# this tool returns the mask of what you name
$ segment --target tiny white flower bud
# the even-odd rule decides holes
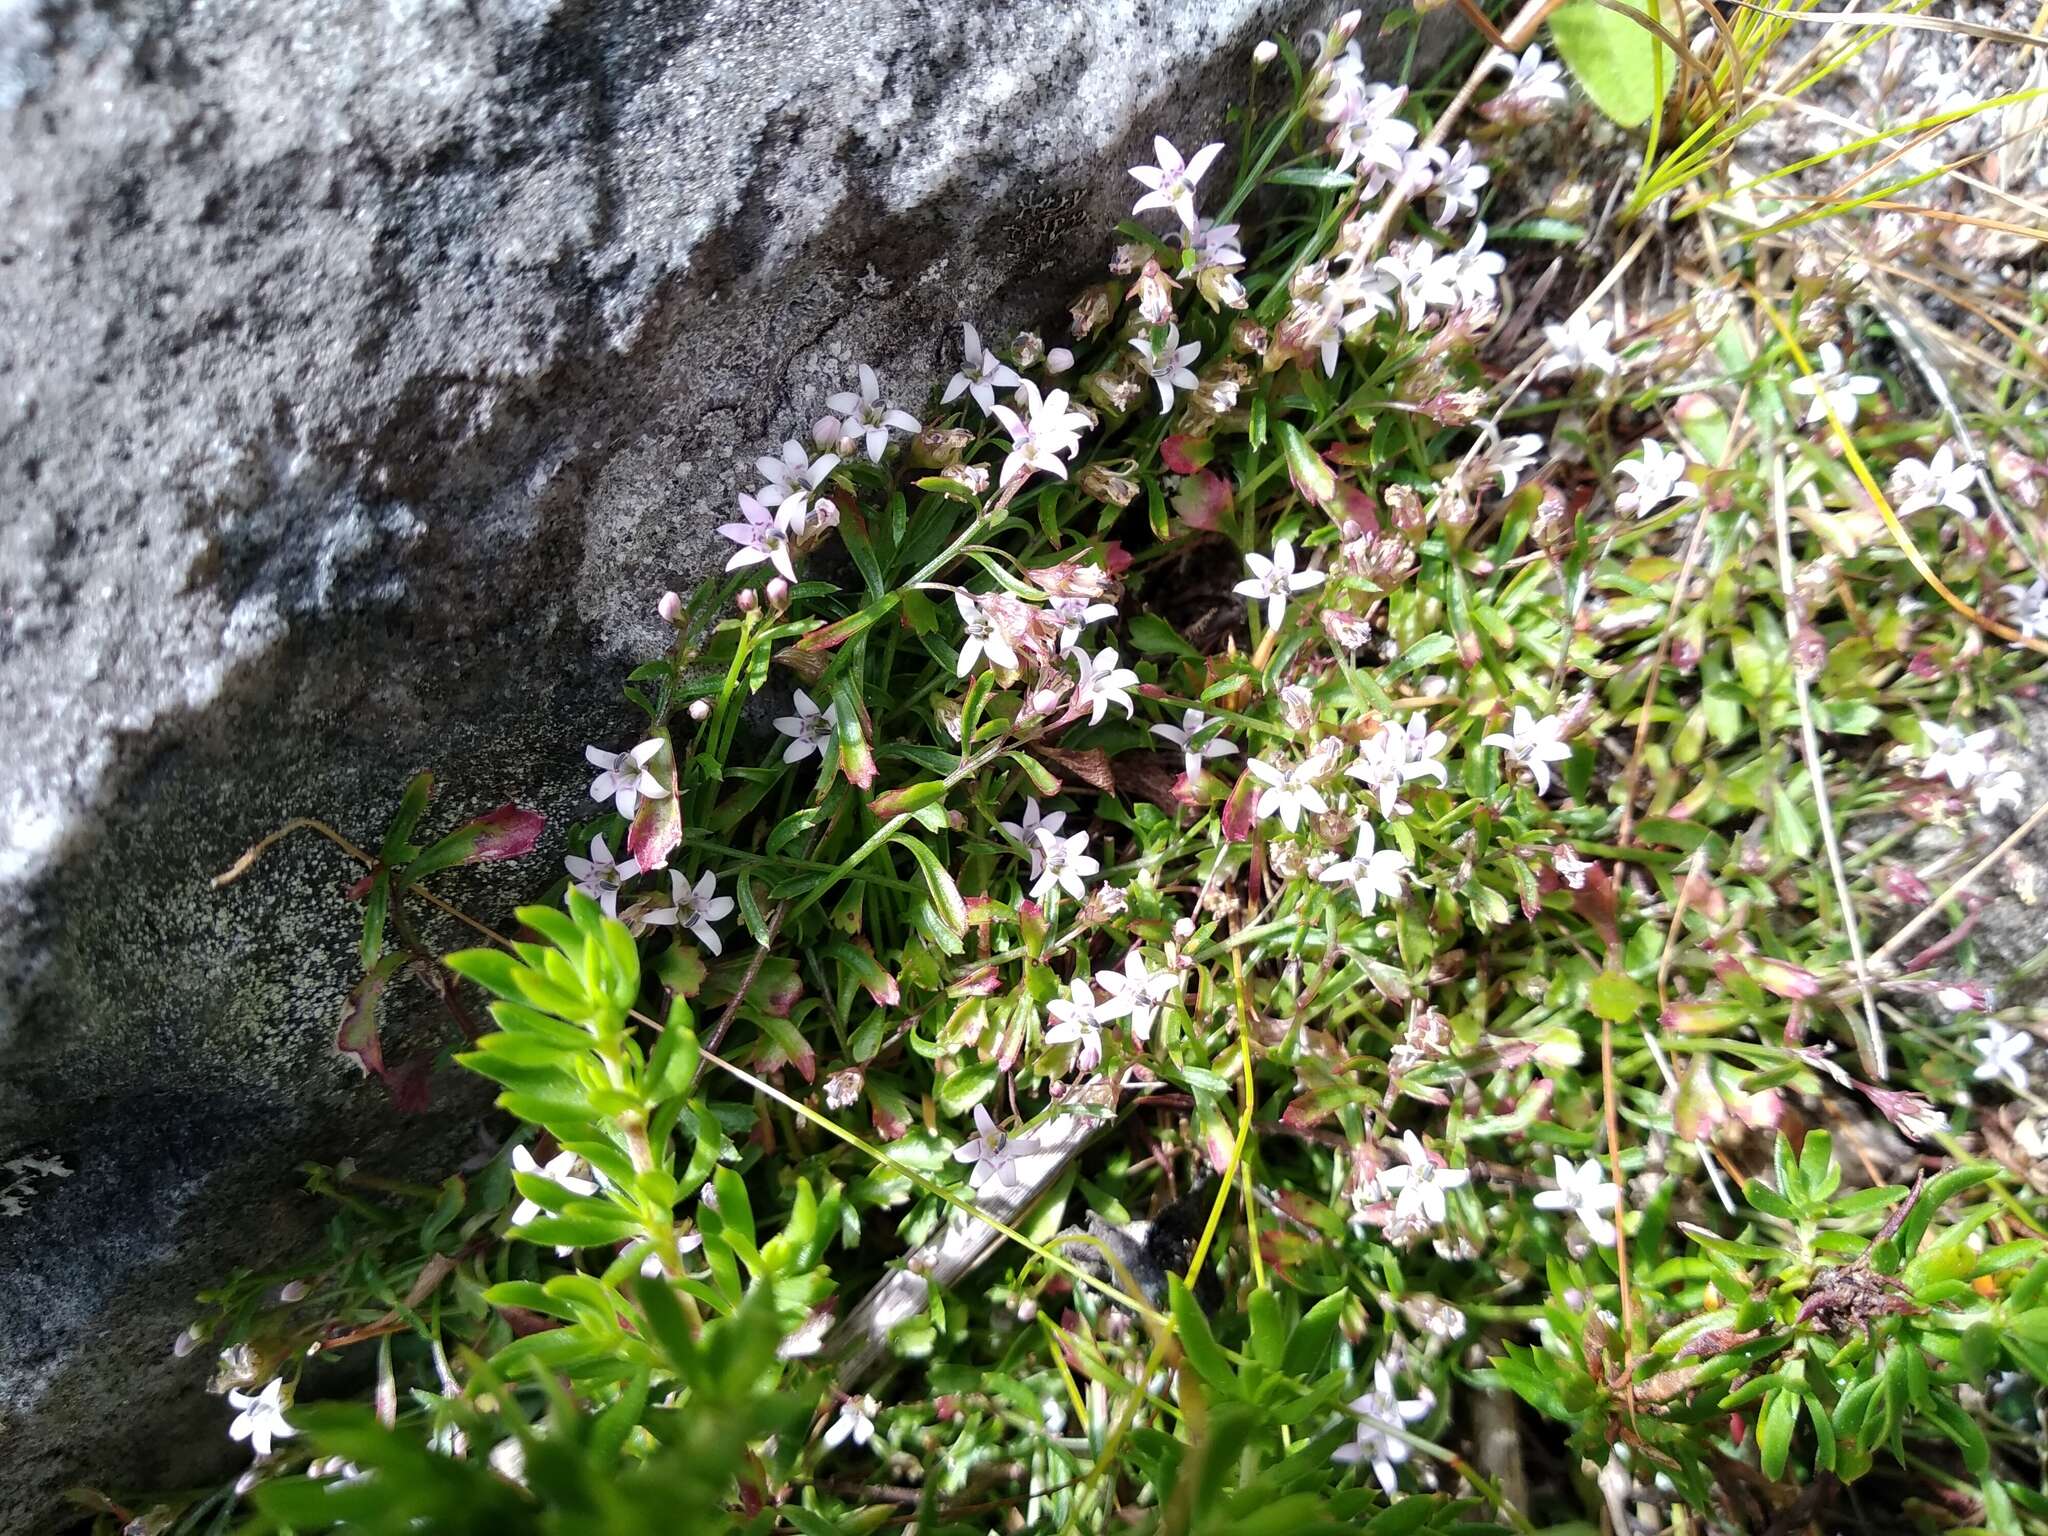
[[[183,1358],[191,1354],[202,1341],[203,1337],[199,1325],[195,1323],[179,1334],[173,1345],[173,1353],[175,1358]]]
[[[281,1303],[292,1304],[304,1300],[309,1293],[310,1287],[304,1280],[294,1280],[284,1285],[280,1290],[279,1299]]]
[[[701,698],[692,702],[688,708],[688,713],[692,721],[701,722],[709,718],[712,708],[710,700]]]
[[[1277,43],[1269,38],[1258,43],[1253,52],[1254,67],[1263,68],[1272,63],[1278,58],[1279,52]]]
[[[658,614],[666,623],[675,624],[680,620],[683,610],[683,603],[679,593],[671,590],[664,593],[658,603]]]
[[[787,606],[791,590],[790,584],[784,577],[776,576],[766,586],[766,599],[772,610],[779,611]]]
[[[1075,360],[1071,350],[1063,347],[1054,347],[1047,354],[1044,367],[1047,374],[1060,375],[1071,369]]]

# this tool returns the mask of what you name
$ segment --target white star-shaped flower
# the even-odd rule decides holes
[[[1118,612],[1116,604],[1091,600],[1082,596],[1065,596],[1053,599],[1046,607],[1048,621],[1059,628],[1059,648],[1063,654],[1074,650],[1080,641],[1084,629],[1102,621],[1115,618]]]
[[[1032,1149],[1028,1138],[1010,1138],[992,1119],[985,1107],[977,1105],[971,1113],[976,1132],[953,1150],[954,1161],[973,1164],[970,1176],[970,1189],[977,1193],[992,1180],[1007,1189],[1017,1188],[1020,1176],[1017,1164],[1020,1158]]]
[[[523,1144],[513,1150],[512,1166],[515,1171],[550,1181],[573,1195],[590,1196],[597,1192],[598,1187],[594,1180],[578,1176],[581,1160],[572,1152],[562,1151],[542,1165],[527,1146]],[[544,1207],[532,1199],[523,1196],[511,1215],[513,1226],[523,1226],[544,1214]]]
[[[600,770],[590,785],[590,798],[600,803],[611,799],[619,814],[629,819],[634,817],[640,798],[659,799],[668,797],[668,787],[646,767],[662,747],[660,739],[650,739],[623,753],[609,753],[595,746],[585,746],[586,761]]]
[[[1685,499],[1699,494],[1699,487],[1686,479],[1690,461],[1680,449],[1669,448],[1653,439],[1642,442],[1640,458],[1624,460],[1615,466],[1616,473],[1628,477],[1634,484],[1615,497],[1616,510],[1642,518],[1655,511],[1667,501]]]
[[[1134,216],[1154,208],[1171,209],[1183,225],[1191,229],[1196,225],[1194,195],[1197,184],[1225,146],[1219,142],[1205,145],[1186,161],[1165,137],[1155,137],[1154,145],[1156,165],[1134,167],[1128,173],[1149,190],[1132,207]]]
[[[1986,1033],[1971,1043],[1981,1059],[1972,1076],[1977,1081],[2001,1080],[2008,1084],[2014,1093],[2024,1094],[2028,1091],[2029,1077],[2023,1062],[2033,1043],[2030,1035],[2012,1029],[1997,1020],[1985,1020]]]
[[[767,562],[788,581],[797,580],[787,533],[777,517],[755,497],[742,493],[738,499],[743,519],[719,526],[718,532],[738,546],[726,562],[725,570],[732,571]]]
[[[1030,859],[1030,876],[1035,881],[1043,870],[1043,856],[1038,834],[1042,830],[1049,834],[1060,833],[1065,823],[1067,812],[1060,810],[1042,813],[1036,797],[1027,797],[1025,810],[1019,822],[1003,821],[998,823],[999,829],[1014,842],[1026,850]]]
[[[872,462],[879,463],[887,447],[889,430],[893,429],[914,434],[922,429],[919,421],[902,410],[889,407],[881,401],[877,376],[871,366],[864,363],[859,366],[860,392],[844,391],[827,396],[826,407],[842,417],[842,430],[847,436],[862,435],[867,455]]]
[[[1570,747],[1561,739],[1562,721],[1554,715],[1537,717],[1526,706],[1516,705],[1509,732],[1489,734],[1482,739],[1482,745],[1499,747],[1528,770],[1540,795],[1549,793],[1550,785],[1550,764],[1570,757]]]
[[[722,954],[722,942],[713,925],[731,914],[736,906],[732,898],[718,895],[715,875],[707,870],[693,886],[681,872],[671,870],[671,905],[648,912],[644,920],[650,924],[669,925],[691,932],[714,957]]]
[[[1351,884],[1361,909],[1365,913],[1374,912],[1380,895],[1397,901],[1404,890],[1410,862],[1406,854],[1397,848],[1376,849],[1376,835],[1370,823],[1360,822],[1355,852],[1351,857],[1328,866],[1317,876],[1324,884]]]
[[[990,350],[984,349],[974,325],[963,324],[963,368],[950,379],[941,398],[943,403],[950,403],[964,392],[968,393],[985,415],[994,409],[996,389],[1016,386],[1022,382],[1021,377]]]
[[[1289,833],[1297,831],[1304,812],[1321,814],[1330,807],[1315,783],[1323,774],[1325,764],[1319,756],[1283,768],[1256,757],[1248,759],[1245,769],[1264,787],[1258,791],[1253,811],[1257,816],[1277,818]]]
[[[974,596],[956,589],[954,596],[965,630],[965,639],[960,649],[956,670],[958,676],[967,677],[977,660],[985,656],[990,665],[1006,671],[1018,667],[1017,655],[1008,637]]]
[[[1545,453],[1545,446],[1540,435],[1531,433],[1512,436],[1492,443],[1482,457],[1483,472],[1499,475],[1502,496],[1511,494],[1527,472]]]
[[[863,1395],[846,1399],[832,1423],[824,1432],[821,1443],[828,1451],[848,1442],[864,1448],[870,1443],[876,1427],[875,1416],[879,1411],[879,1405],[873,1396]]]
[[[1543,328],[1551,353],[1539,369],[1539,377],[1548,377],[1558,373],[1612,375],[1619,371],[1622,362],[1607,345],[1615,329],[1613,320],[1593,318],[1590,314],[1577,314],[1560,323],[1545,324]]]
[[[1158,389],[1162,413],[1172,411],[1175,389],[1192,390],[1198,386],[1198,379],[1189,365],[1200,355],[1201,347],[1199,340],[1180,345],[1177,326],[1168,324],[1155,350],[1155,336],[1150,328],[1130,340],[1130,345],[1143,359],[1146,371]]]
[[[1151,733],[1182,748],[1185,773],[1191,784],[1201,777],[1205,761],[1235,755],[1240,751],[1235,744],[1223,738],[1224,721],[1209,717],[1199,709],[1185,709],[1179,726],[1164,722],[1152,724]]]
[[[286,1406],[283,1397],[284,1383],[282,1377],[271,1380],[259,1393],[252,1395],[233,1389],[227,1394],[229,1403],[239,1411],[229,1428],[230,1439],[239,1442],[247,1440],[260,1458],[271,1454],[274,1441],[294,1437],[297,1432],[285,1418]]]
[[[1128,1017],[1133,1035],[1141,1043],[1148,1041],[1163,1006],[1181,993],[1182,984],[1179,976],[1170,969],[1154,971],[1149,967],[1140,948],[1135,946],[1127,952],[1122,970],[1107,970],[1097,974],[1095,980],[1110,996],[1098,1009],[1098,1018]]]
[[[1048,899],[1054,889],[1061,889],[1078,902],[1086,899],[1086,878],[1100,872],[1099,862],[1087,852],[1088,838],[1084,830],[1063,838],[1042,825],[1034,834],[1038,843],[1037,875],[1031,888],[1032,898],[1042,901]]]
[[[1077,1048],[1073,1064],[1076,1070],[1085,1072],[1093,1069],[1101,1060],[1101,1031],[1103,1019],[1091,987],[1087,981],[1077,978],[1071,981],[1068,996],[1055,998],[1046,1005],[1048,1015],[1054,1022],[1043,1037],[1046,1044],[1054,1046],[1071,1044]]]
[[[1355,758],[1345,769],[1346,775],[1360,781],[1375,794],[1382,816],[1406,814],[1411,808],[1400,797],[1407,783],[1430,778],[1440,785],[1447,784],[1447,770],[1441,758],[1449,743],[1444,732],[1431,730],[1424,714],[1417,710],[1404,727],[1387,724],[1359,745]]]
[[[1278,628],[1292,595],[1322,585],[1326,575],[1320,571],[1295,569],[1295,554],[1290,540],[1282,539],[1276,545],[1270,558],[1255,551],[1245,554],[1245,564],[1251,574],[1234,586],[1235,593],[1267,603],[1267,628]]]
[[[1976,466],[1967,462],[1958,462],[1954,446],[1945,442],[1928,462],[1913,458],[1902,459],[1894,471],[1890,482],[1897,515],[1903,516],[1937,507],[1944,507],[1968,519],[1976,519],[1977,506],[1970,492],[1977,479]]]
[[[1810,405],[1802,424],[1810,426],[1826,421],[1830,408],[1845,426],[1854,424],[1860,412],[1862,397],[1878,393],[1880,381],[1874,377],[1847,373],[1841,348],[1829,341],[1818,348],[1820,366],[1811,374],[1792,380],[1788,388],[1795,394],[1810,397]]]
[[[1114,648],[1107,648],[1090,657],[1085,651],[1074,652],[1078,673],[1076,700],[1090,709],[1090,724],[1100,724],[1111,705],[1121,705],[1128,718],[1135,710],[1129,689],[1138,685],[1140,680],[1133,670],[1119,666],[1119,654]]]
[[[1064,479],[1068,470],[1064,460],[1079,450],[1081,433],[1089,424],[1089,416],[1069,408],[1068,392],[1057,388],[1042,396],[1036,384],[1027,380],[1020,384],[1015,397],[1023,408],[1022,412],[999,403],[992,411],[1010,435],[1012,447],[1001,472],[1001,484],[1008,485],[1037,470]]]
[[[1468,1183],[1470,1176],[1467,1169],[1448,1167],[1437,1161],[1411,1130],[1403,1133],[1400,1149],[1405,1162],[1384,1168],[1377,1177],[1380,1188],[1395,1195],[1395,1215],[1399,1220],[1424,1222],[1433,1227],[1442,1225],[1447,1218],[1447,1193]]]
[[[1438,170],[1432,192],[1432,220],[1440,228],[1462,215],[1477,213],[1480,190],[1491,180],[1490,167],[1475,159],[1469,141],[1461,141],[1458,147]]]
[[[1573,1212],[1596,1244],[1607,1247],[1615,1246],[1617,1233],[1612,1216],[1618,1205],[1618,1189],[1608,1179],[1598,1159],[1590,1157],[1578,1165],[1561,1155],[1554,1155],[1554,1175],[1557,1189],[1538,1192],[1533,1202],[1538,1209]]]
[[[1365,1461],[1371,1466],[1376,1480],[1390,1499],[1397,1494],[1397,1467],[1409,1459],[1411,1447],[1391,1431],[1393,1426],[1416,1423],[1433,1411],[1434,1397],[1425,1387],[1417,1399],[1400,1400],[1388,1361],[1383,1357],[1374,1364],[1374,1389],[1350,1402],[1350,1410],[1363,1418],[1355,1425],[1353,1441],[1332,1451],[1332,1460],[1347,1465]]]
[[[565,857],[564,864],[575,888],[599,903],[607,916],[615,917],[621,885],[641,873],[636,859],[618,860],[613,856],[603,835],[593,839],[587,858],[571,855]]]
[[[1964,789],[1992,770],[1992,756],[1997,734],[1995,727],[1967,734],[1961,727],[1928,720],[1921,725],[1929,746],[1921,774],[1928,779],[1945,778],[1955,789]]]
[[[821,710],[802,688],[794,690],[795,715],[776,718],[773,723],[777,731],[792,738],[784,750],[782,759],[785,764],[792,764],[813,755],[821,755],[834,738],[837,722],[835,705]]]

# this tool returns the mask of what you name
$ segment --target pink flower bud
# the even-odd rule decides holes
[[[292,1304],[304,1300],[311,1288],[305,1280],[295,1280],[283,1285],[278,1296],[281,1303]]]
[[[755,611],[759,605],[759,595],[755,589],[748,588],[741,591],[736,598],[736,606],[742,614],[749,614]]]
[[[1045,361],[1045,372],[1056,376],[1065,373],[1073,367],[1075,359],[1072,351],[1063,347],[1054,347],[1047,353]]]
[[[790,599],[791,587],[786,578],[777,575],[768,582],[766,589],[766,599],[771,609],[778,612],[786,607]]]
[[[658,615],[666,622],[672,625],[680,621],[683,611],[683,601],[677,592],[671,590],[664,593],[658,603]]]

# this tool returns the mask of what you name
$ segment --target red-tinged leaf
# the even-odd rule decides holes
[[[795,1025],[784,1016],[771,1015],[755,1020],[764,1037],[762,1049],[757,1058],[757,1065],[764,1074],[776,1072],[786,1065],[793,1065],[807,1085],[816,1081],[816,1052]]]
[[[890,596],[838,621],[812,629],[791,646],[776,654],[775,660],[796,673],[807,682],[816,682],[823,675],[831,651],[870,628],[895,608],[898,598]]]
[[[1933,891],[1918,873],[1900,864],[1888,863],[1879,867],[1876,878],[1881,887],[1896,900],[1912,906],[1924,906],[1933,900]]]
[[[541,814],[508,803],[466,824],[461,830],[475,829],[480,835],[468,862],[493,862],[522,857],[533,850],[546,826],[545,819]]]
[[[1355,523],[1369,535],[1377,537],[1382,532],[1375,500],[1363,490],[1348,483],[1340,483],[1337,490],[1337,504],[1334,512],[1340,524],[1347,522]]]
[[[346,888],[345,894],[346,900],[361,901],[366,897],[377,880],[383,877],[383,871],[374,869],[372,873],[366,874]]]
[[[1595,863],[1588,868],[1582,886],[1573,893],[1573,909],[1592,926],[1609,952],[1618,951],[1620,943],[1616,920],[1616,892],[1613,879],[1606,866]]]
[[[1004,990],[1005,984],[1001,973],[996,967],[990,966],[975,971],[948,987],[947,996],[959,998],[982,997],[992,996]]]
[[[1056,770],[1088,784],[1101,793],[1114,796],[1117,791],[1116,778],[1107,754],[1099,748],[1071,750],[1035,744],[1030,749],[1035,756]]]
[[[1185,477],[1173,497],[1171,506],[1188,527],[1203,531],[1215,531],[1221,528],[1233,505],[1233,490],[1230,482],[1211,472],[1203,471]]]
[[[1218,1106],[1199,1093],[1196,1097],[1196,1118],[1201,1141],[1212,1170],[1221,1176],[1230,1172],[1236,1147],[1235,1130]]]
[[[949,792],[948,786],[941,780],[931,780],[899,787],[876,797],[870,802],[870,810],[877,821],[886,821],[897,815],[909,814],[944,800]]]
[[[1176,434],[1165,439],[1160,448],[1162,460],[1170,472],[1184,476],[1194,475],[1210,462],[1214,451],[1213,441],[1205,437],[1199,438],[1184,434]]]
[[[794,961],[788,957],[776,956],[766,960],[748,993],[749,1004],[772,1017],[787,1018],[803,994],[803,987]]]
[[[837,725],[836,730],[840,767],[849,781],[862,790],[871,788],[877,775],[877,764],[872,747],[873,725],[853,671],[848,669],[835,680],[831,693]]]
[[[1102,544],[1100,551],[1105,570],[1114,578],[1122,578],[1132,565],[1133,557],[1118,540],[1109,540]]]
[[[628,850],[643,874],[666,868],[670,855],[682,840],[682,827],[677,766],[671,740],[665,731],[656,733],[663,744],[646,765],[646,771],[668,788],[669,793],[657,799],[642,798],[628,833],[627,842]]]
[[[532,850],[545,826],[545,819],[538,814],[509,804],[466,822],[432,844],[403,870],[403,879],[413,883],[443,869],[520,857]]]
[[[907,1099],[892,1083],[870,1075],[867,1088],[871,1120],[877,1133],[886,1142],[898,1141],[908,1133],[912,1116]]]
[[[1337,482],[1334,473],[1297,427],[1281,421],[1275,429],[1281,445],[1290,480],[1302,499],[1320,508],[1330,506],[1336,500]]]
[[[1767,991],[1783,999],[1794,1000],[1815,997],[1822,989],[1821,979],[1809,970],[1769,956],[1751,955],[1745,962],[1745,968],[1754,980]]]
[[[656,959],[655,972],[662,985],[674,996],[693,999],[702,988],[707,974],[707,969],[701,953],[695,946],[678,943],[665,951]]]
[[[1254,810],[1259,782],[1248,772],[1239,778],[1224,805],[1221,821],[1222,831],[1228,841],[1237,843],[1250,842],[1256,822]]]
[[[1366,1101],[1374,1096],[1375,1090],[1357,1082],[1339,1082],[1324,1085],[1296,1097],[1283,1112],[1282,1122],[1296,1129],[1311,1129],[1348,1104]]]
[[[379,1018],[384,993],[390,982],[407,960],[404,955],[389,955],[375,963],[349,992],[345,1000],[335,1044],[337,1052],[353,1059],[365,1075],[384,1073],[379,1034]]]
[[[394,1108],[405,1114],[422,1114],[430,1107],[433,1057],[429,1054],[419,1056],[404,1065],[382,1071],[380,1078]]]
[[[884,968],[877,959],[870,944],[864,938],[845,942],[833,942],[824,946],[821,957],[852,972],[857,981],[879,1007],[888,1008],[900,1003],[901,993],[897,978]]]

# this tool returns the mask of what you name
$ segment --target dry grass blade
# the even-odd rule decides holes
[[[1860,1022],[1852,1011],[1849,1015],[1862,1069],[1876,1082],[1883,1083],[1887,1076],[1886,1050],[1864,954],[1858,922],[1835,827],[1818,736],[1813,719],[1810,682],[1796,662],[1792,669],[1801,726],[1802,748],[1842,925],[1863,1010]],[[1781,451],[1772,457],[1772,497],[1781,590],[1786,607],[1785,620],[1789,632],[1796,630],[1794,574],[1788,523],[1784,457]]]

